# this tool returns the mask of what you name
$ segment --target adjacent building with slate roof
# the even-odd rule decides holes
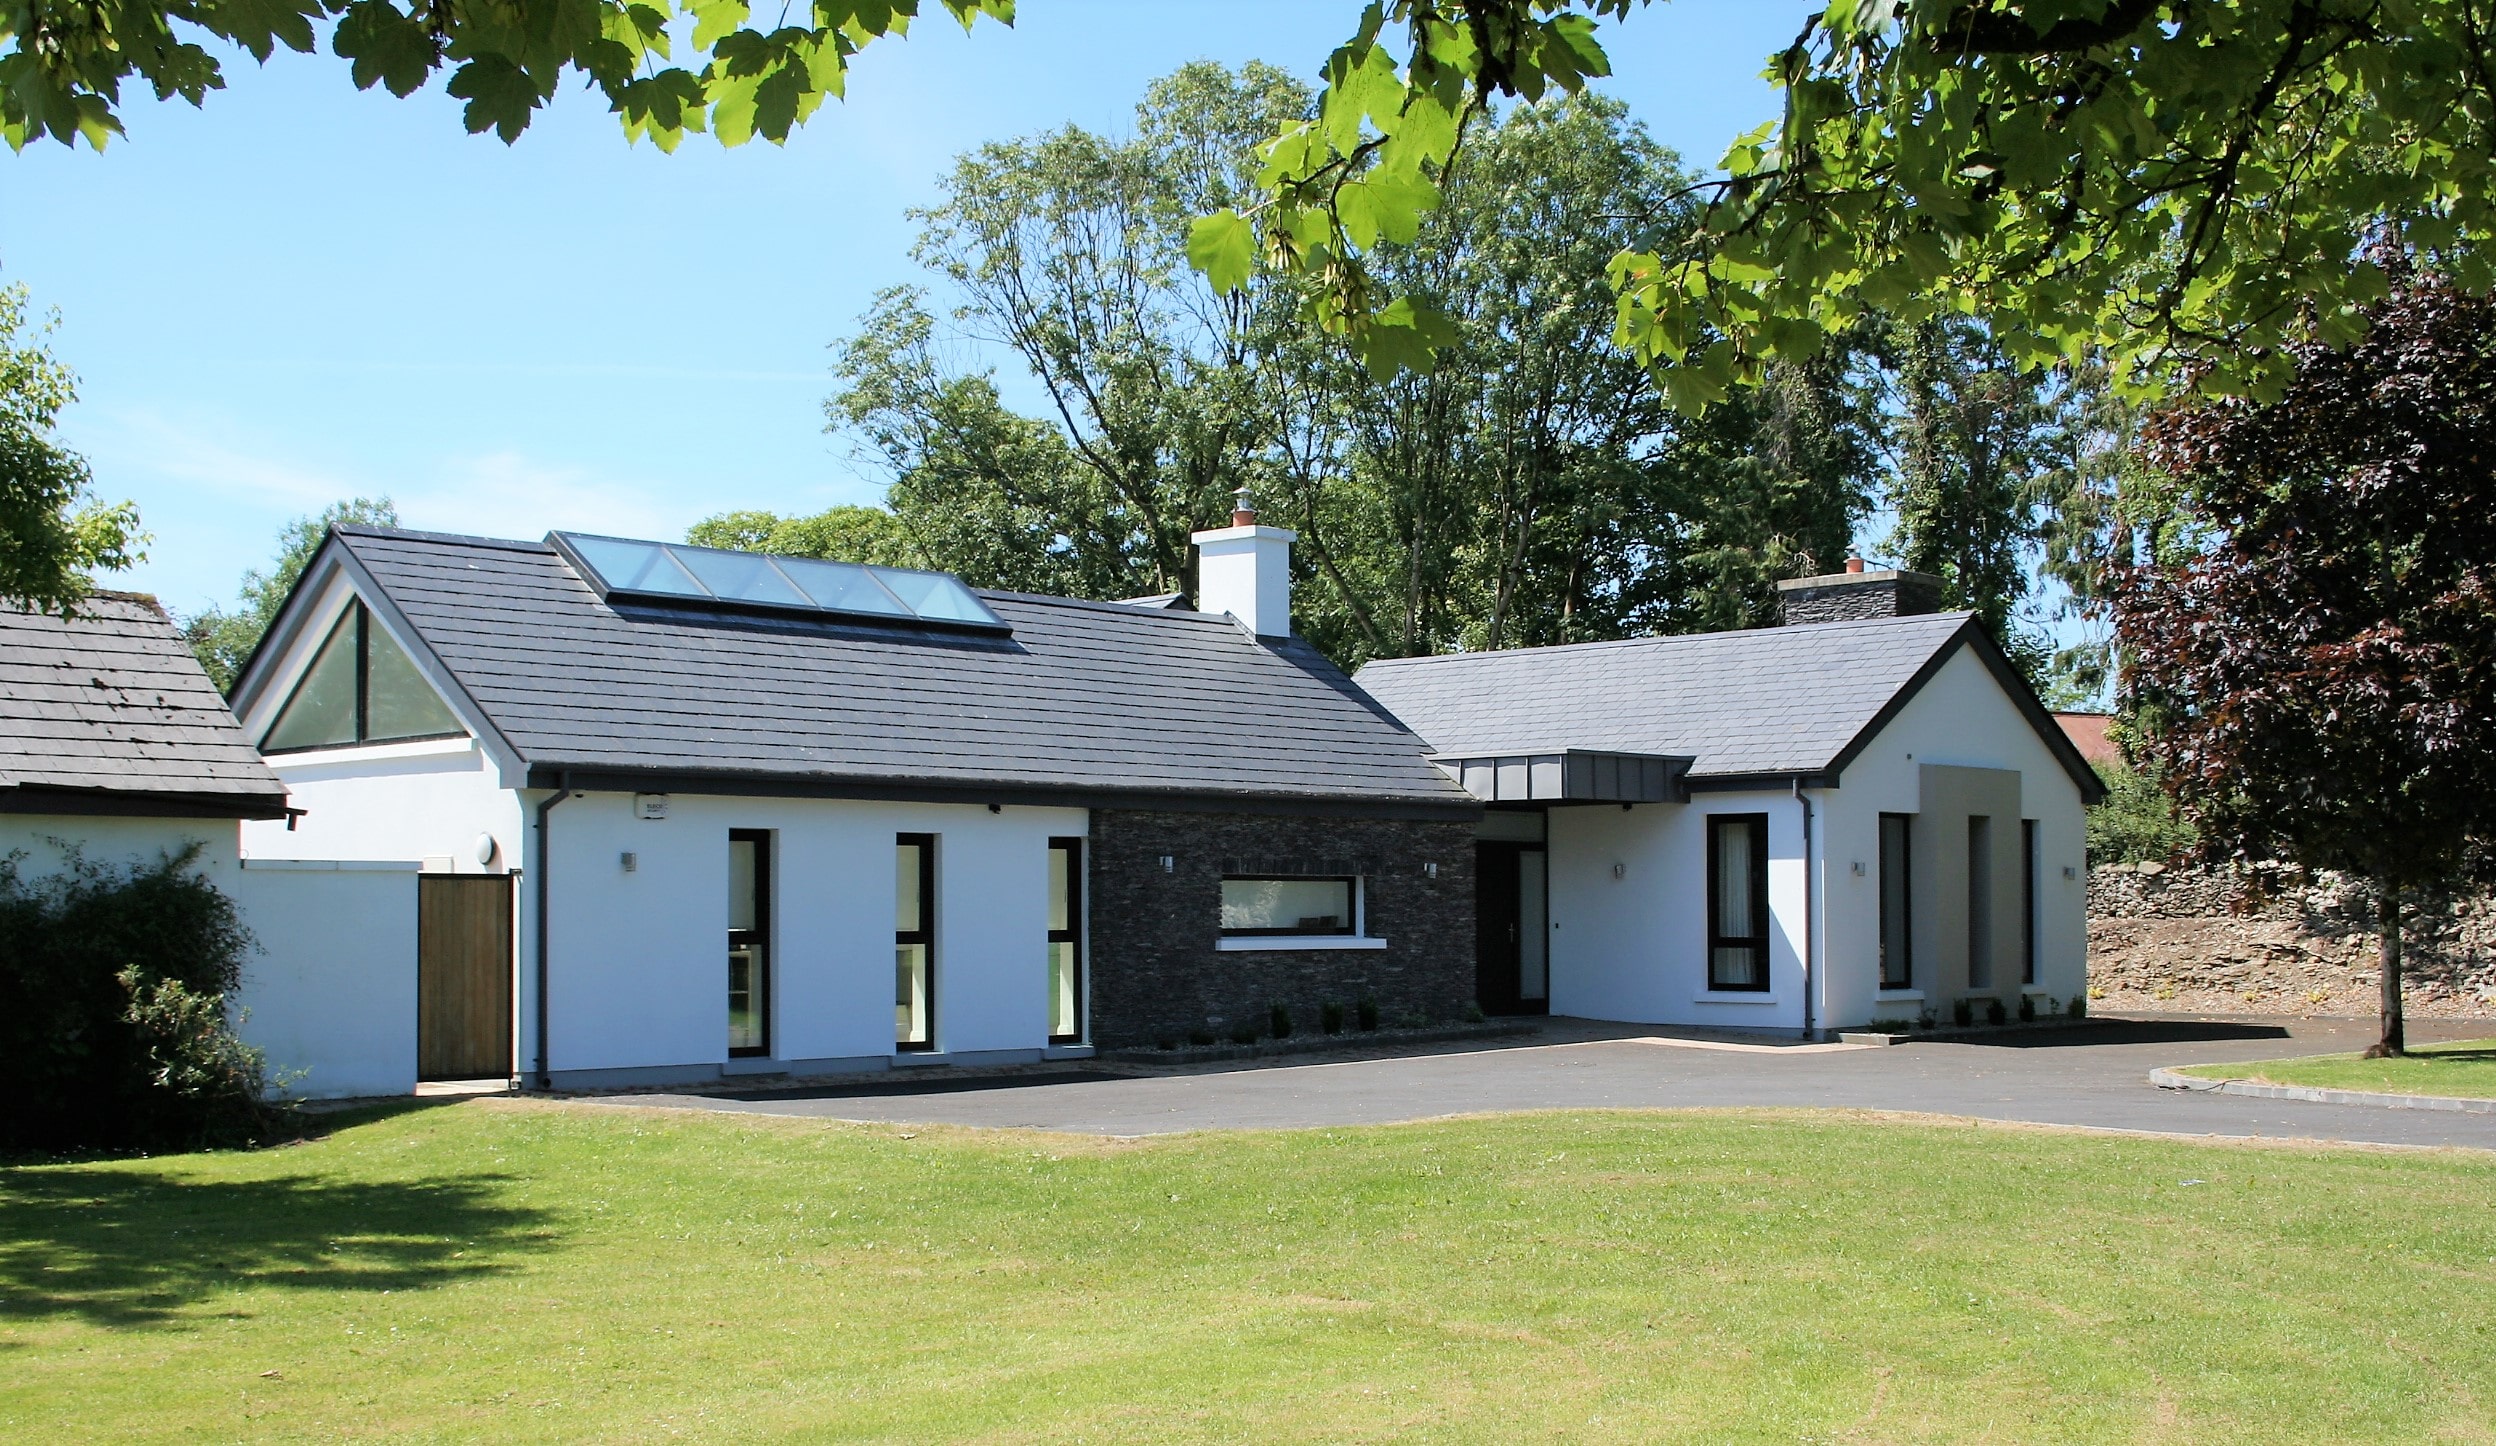
[[[1400,1020],[1458,1018],[1473,1002],[1471,866],[1480,803],[1425,757],[1420,741],[1305,642],[1271,606],[1290,535],[1249,522],[1205,536],[1239,554],[1236,605],[1220,606],[1221,567],[1208,567],[1207,612],[978,591],[945,576],[569,534],[534,543],[347,527],[330,535],[237,684],[235,707],[305,812],[294,832],[254,832],[246,847],[296,857],[427,860],[444,919],[426,944],[418,1023],[428,1075],[518,1074],[570,1086],[1034,1058],[1266,1028],[1277,1003],[1313,1028],[1328,1004]]]
[[[0,814],[200,819],[283,819],[287,810],[286,788],[257,752],[161,607],[149,596],[107,592],[94,594],[69,617],[0,608]]]
[[[2085,1008],[2084,813],[2103,785],[1981,625],[1967,613],[1882,614],[1894,607],[1928,607],[1939,589],[1899,585],[1913,574],[1873,573],[1803,579],[1790,586],[1816,616],[1845,618],[1776,628],[1369,663],[1356,681],[1431,745],[1432,757],[1490,806],[1478,869],[1480,995],[1489,1003],[1601,1018],[1814,1032],[1886,1021],[2008,1018]]]

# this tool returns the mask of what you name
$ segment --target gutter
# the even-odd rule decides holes
[[[1803,918],[1802,976],[1802,1035],[1807,1042],[1815,1038],[1814,987],[1815,983],[1814,872],[1814,811],[1811,799],[1804,793],[1802,781],[1798,776],[1793,785],[1794,798],[1801,807],[1805,896]]]
[[[535,806],[536,853],[534,886],[535,922],[535,1088],[550,1090],[548,1000],[550,923],[548,909],[551,858],[549,844],[549,817],[553,808],[573,795],[569,773],[562,775],[558,790]]]

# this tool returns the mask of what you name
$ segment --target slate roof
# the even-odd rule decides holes
[[[979,594],[1014,631],[1005,639],[827,620],[708,616],[670,607],[605,602],[546,544],[342,528],[334,537],[539,781],[563,770],[737,776],[758,780],[1038,789],[1074,793],[1242,796],[1468,810],[1471,801],[1428,761],[1418,741],[1305,642],[1260,642],[1222,616],[996,592]]]
[[[1525,753],[1566,747],[1694,757],[1689,781],[1826,773],[1842,766],[1849,750],[1960,644],[1976,645],[2059,753],[2070,747],[1968,613],[1943,613],[1374,662],[1360,670],[1356,681],[1443,754],[1459,757]],[[2067,762],[2086,791],[2097,783],[2074,753]]]
[[[283,817],[286,787],[262,760],[164,612],[151,597],[99,592],[71,618],[0,608],[0,811],[162,813],[172,816]]]

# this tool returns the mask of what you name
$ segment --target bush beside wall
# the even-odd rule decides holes
[[[272,1117],[260,1102],[263,1062],[231,1029],[226,1007],[252,942],[231,901],[196,869],[197,847],[147,863],[119,866],[89,861],[72,846],[62,871],[30,880],[21,873],[22,854],[0,858],[0,1088],[10,1103],[0,1111],[0,1151],[175,1149],[247,1141],[263,1134]]]

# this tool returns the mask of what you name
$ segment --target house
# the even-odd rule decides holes
[[[127,867],[191,855],[193,867],[237,904],[237,916],[254,937],[237,1001],[242,1035],[278,1060],[282,1076],[308,1093],[377,1094],[400,1086],[396,1057],[413,1054],[413,1038],[400,1042],[388,1018],[397,958],[414,947],[414,865],[378,862],[343,871],[335,864],[246,866],[239,856],[241,827],[282,839],[293,811],[284,782],[261,758],[159,604],[143,595],[99,591],[66,616],[0,608],[0,857],[28,881],[71,868],[73,858],[104,867]]]
[[[2071,743],[2092,766],[2101,770],[2122,771],[2126,766],[2121,748],[2111,734],[2112,716],[2106,713],[2081,711],[2057,711],[2053,716]]]
[[[1434,759],[1487,805],[1477,866],[1478,990],[1487,1007],[1628,1021],[1805,1032],[1926,1016],[2062,1009],[2085,996],[2084,809],[2104,794],[2100,780],[1974,617],[1937,611],[1939,580],[1912,573],[1860,570],[1784,583],[1785,627],[1374,662],[1355,681],[1430,744]]]
[[[1372,1000],[1390,1020],[1455,1018],[1474,997],[1472,864],[1481,805],[1425,757],[1419,742],[1290,629],[1288,533],[1242,513],[1198,537],[1203,611],[970,590],[949,575],[564,533],[533,542],[342,527],[326,538],[238,681],[233,705],[302,815],[245,825],[246,858],[421,861],[416,986],[399,1030],[418,1044],[415,1074],[585,1087],[1058,1057],[1264,1025],[1275,1004],[1313,1027],[1325,1005]]]

